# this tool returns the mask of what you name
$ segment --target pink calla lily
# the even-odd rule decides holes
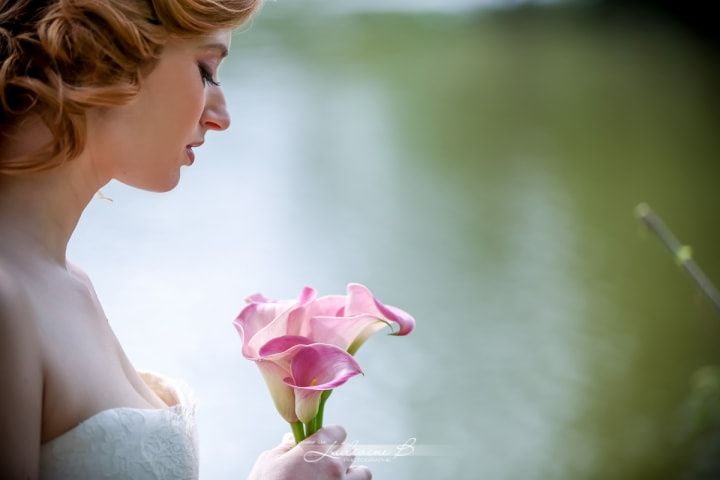
[[[342,385],[352,377],[362,373],[361,368],[354,358],[345,351],[336,346],[320,343],[305,346],[293,357],[291,368],[292,376],[284,379],[284,383],[292,387],[295,392],[295,411],[300,421],[308,424],[317,414],[320,401],[320,396],[323,391],[331,390]]]
[[[347,286],[347,295],[333,295],[318,297],[314,288],[305,287],[296,300],[272,301],[260,294],[254,294],[246,299],[247,304],[235,319],[234,324],[241,338],[243,356],[257,363],[267,384],[276,407],[282,416],[290,423],[296,422],[300,416],[304,418],[313,410],[311,401],[306,399],[315,395],[306,392],[316,391],[303,383],[292,371],[298,354],[306,371],[308,359],[314,358],[318,365],[330,365],[318,358],[319,352],[331,353],[326,349],[317,350],[312,348],[320,344],[336,347],[338,351],[349,352],[348,359],[372,335],[387,325],[394,329],[393,335],[408,335],[414,328],[415,320],[403,310],[380,303],[364,285],[352,283]],[[331,358],[340,361],[334,349]],[[351,364],[344,358],[346,367]]]

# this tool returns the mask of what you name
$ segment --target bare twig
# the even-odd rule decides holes
[[[656,234],[667,248],[674,256],[676,260],[689,274],[715,306],[720,312],[720,293],[710,280],[704,273],[692,257],[692,249],[687,245],[680,244],[680,242],[657,214],[653,212],[647,204],[642,203],[636,206],[635,211],[637,217],[644,222],[647,227]]]

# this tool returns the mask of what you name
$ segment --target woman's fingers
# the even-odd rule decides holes
[[[308,442],[308,443],[331,444],[335,443],[336,445],[340,445],[346,438],[346,432],[344,428],[338,425],[330,425],[322,428],[312,435],[305,439],[302,443]]]
[[[288,480],[302,478],[311,478],[321,480],[339,479],[356,480],[367,480],[373,478],[369,468],[362,466],[351,466],[355,458],[352,446],[342,444],[346,438],[345,429],[339,426],[329,426],[322,429],[296,446],[292,436],[286,435],[280,445],[271,450],[263,452],[256,462],[250,475],[251,480]]]
[[[345,464],[346,468],[349,468],[351,466],[355,459],[355,455],[353,454],[349,454],[347,455],[343,455],[339,456],[340,460]]]
[[[320,430],[299,444],[305,446],[304,461],[312,463],[319,462],[324,463],[322,469],[326,469],[328,474],[332,477],[364,480],[373,477],[367,467],[352,467],[355,456],[352,448],[343,444],[346,437],[346,433],[343,427],[336,425],[324,427]]]
[[[369,468],[365,466],[352,466],[347,469],[345,480],[369,480],[372,478],[372,474]]]
[[[293,448],[296,444],[293,434],[289,433],[285,433],[280,444],[274,449],[284,452],[286,452]]]

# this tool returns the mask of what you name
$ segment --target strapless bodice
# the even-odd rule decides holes
[[[42,445],[40,461],[40,478],[44,480],[89,479],[138,479],[142,480],[171,479],[198,479],[197,442],[195,424],[195,403],[189,390],[182,382],[173,381],[155,374],[141,372],[141,377],[156,394],[171,406],[159,409],[147,409],[122,407],[101,411],[60,436]]]

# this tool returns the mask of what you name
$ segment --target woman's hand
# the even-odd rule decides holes
[[[290,435],[286,435],[282,443],[273,449],[263,452],[256,462],[250,474],[249,480],[302,480],[306,479],[319,480],[368,480],[372,478],[372,474],[368,468],[363,466],[351,466],[355,456],[340,455],[334,456],[333,452],[340,446],[346,437],[346,431],[340,426],[327,426],[301,442],[296,446]]]

